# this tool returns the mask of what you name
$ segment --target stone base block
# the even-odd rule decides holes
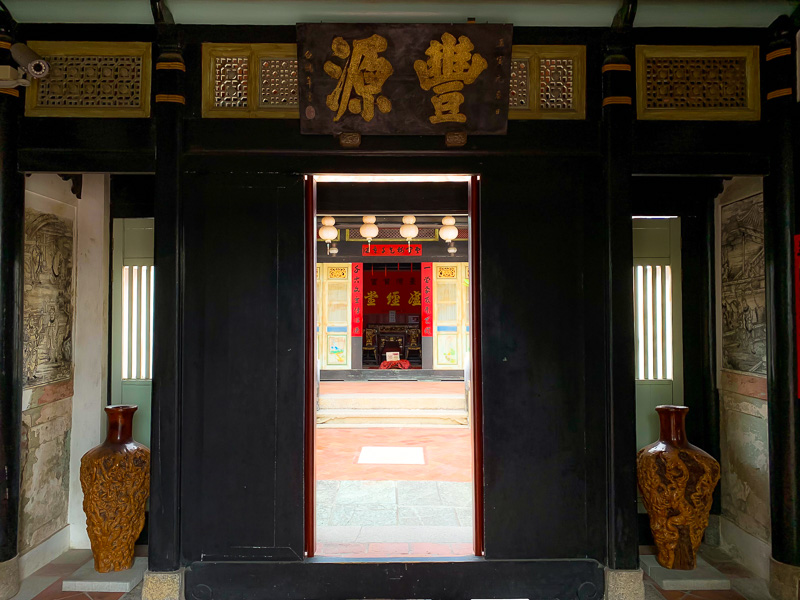
[[[770,566],[769,589],[771,596],[776,600],[798,600],[800,597],[800,567],[786,564],[770,558]]]
[[[132,567],[128,570],[105,573],[98,573],[95,569],[93,560],[89,561],[71,575],[64,578],[62,585],[62,591],[105,592],[120,592],[125,593],[134,589],[142,580],[147,567],[147,557],[136,557]]]
[[[640,556],[640,563],[645,573],[655,581],[658,586],[665,590],[727,590],[731,589],[730,579],[698,556],[697,561],[697,567],[693,570],[668,569],[659,565],[655,555]]]
[[[20,574],[17,555],[15,557],[7,561],[0,562],[0,600],[8,600],[16,595],[20,588]]]
[[[144,579],[142,591],[142,600],[181,600],[182,596],[182,589],[183,575],[182,571],[164,572],[158,572],[146,571],[144,575]]]
[[[604,600],[644,600],[645,596],[645,591],[642,570],[620,570],[605,568],[605,589]]]

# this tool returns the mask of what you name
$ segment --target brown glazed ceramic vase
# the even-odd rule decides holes
[[[637,457],[637,474],[639,489],[650,520],[650,525],[658,551],[657,559],[660,565],[673,569],[690,570],[696,567],[696,554],[707,526],[712,500],[712,493],[720,478],[720,465],[713,457],[688,442],[685,433],[685,417],[689,409],[684,406],[661,405],[656,408],[660,421],[660,440],[639,450]]]
[[[84,495],[83,507],[86,514],[88,535],[90,539],[94,560],[95,570],[102,573],[129,569],[133,564],[135,542],[144,527],[145,505],[149,492],[150,449],[132,439],[133,416],[138,407],[129,405],[115,405],[104,408],[108,418],[108,433],[105,441],[85,454],[81,459],[80,479]]]

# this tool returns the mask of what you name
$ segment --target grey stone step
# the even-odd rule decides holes
[[[370,393],[360,394],[356,393],[346,394],[319,394],[319,409],[357,409],[361,408],[370,409],[446,409],[459,410],[466,408],[466,398],[464,393],[444,394],[406,394],[398,393],[378,394]]]
[[[468,421],[468,410],[440,409],[372,409],[368,408],[336,409],[327,408],[317,410],[317,424],[333,425],[346,424],[361,424],[374,423],[379,425],[388,424],[427,424],[466,425]]]

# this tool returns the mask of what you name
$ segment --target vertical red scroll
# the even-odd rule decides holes
[[[421,267],[422,271],[421,281],[422,315],[422,337],[432,337],[433,333],[433,307],[432,298],[433,274],[432,263],[422,263]]]
[[[795,301],[795,319],[796,341],[797,366],[798,388],[798,396],[800,399],[800,234],[794,236],[794,267]]]
[[[362,337],[362,332],[364,315],[363,298],[363,263],[352,263],[352,294],[351,309],[352,313],[351,318],[351,337]]]

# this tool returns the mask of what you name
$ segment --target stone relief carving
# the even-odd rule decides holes
[[[766,329],[763,196],[757,194],[722,206],[720,210],[721,229],[720,256],[722,292],[721,305],[722,331],[722,368],[766,376]]]
[[[26,208],[25,215],[23,333],[24,388],[29,388],[69,379],[72,375],[73,267],[73,221],[68,219]]]

